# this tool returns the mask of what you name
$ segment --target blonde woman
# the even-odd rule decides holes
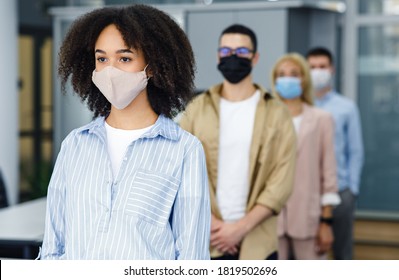
[[[280,58],[272,69],[272,83],[274,94],[286,104],[291,114],[297,135],[297,161],[293,192],[286,205],[280,214],[278,220],[279,247],[278,251],[279,259],[326,259],[328,250],[330,250],[333,240],[332,225],[332,210],[335,205],[339,204],[340,200],[337,193],[336,166],[333,141],[334,137],[334,129],[333,120],[330,114],[317,108],[313,107],[312,88],[310,73],[306,61],[300,54],[290,53]]]

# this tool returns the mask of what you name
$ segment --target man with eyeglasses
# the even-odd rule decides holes
[[[251,71],[259,59],[256,36],[252,30],[242,25],[234,24],[223,31],[219,39],[218,58],[218,67],[225,79],[222,83],[214,86],[196,98],[187,108],[180,121],[181,126],[199,138],[205,150],[210,190],[212,215],[211,228],[211,259],[277,259],[277,240],[276,217],[286,202],[292,190],[296,150],[296,138],[290,115],[285,106],[259,85],[253,83]]]

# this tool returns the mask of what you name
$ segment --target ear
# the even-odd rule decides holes
[[[220,59],[219,54],[216,54],[216,59],[218,65],[220,63]]]
[[[330,67],[332,75],[335,76],[336,72],[336,71],[335,67],[331,65],[331,67]]]
[[[153,73],[150,65],[148,64],[146,67],[145,71],[148,78],[152,78],[153,77]]]
[[[260,55],[259,52],[256,52],[254,55],[253,59],[252,57],[252,65],[253,67],[258,63]]]

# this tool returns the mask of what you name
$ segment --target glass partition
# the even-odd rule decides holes
[[[360,1],[359,2],[359,13],[362,14],[374,14],[393,15],[399,15],[399,1],[397,0],[362,0]],[[351,1],[353,0],[348,0]]]
[[[366,155],[361,184],[361,192],[359,198],[359,209],[372,209],[384,211],[399,211],[398,199],[399,195],[398,175],[399,165],[399,127],[398,123],[399,115],[399,23],[395,24],[380,24],[358,27],[358,36],[358,99],[363,129],[364,146]]]

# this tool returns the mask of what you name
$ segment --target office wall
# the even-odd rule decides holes
[[[7,189],[9,203],[13,204],[17,203],[19,186],[18,179],[18,92],[17,85],[18,81],[17,74],[18,63],[17,50],[17,6],[15,0],[4,0],[1,2],[0,15],[0,35],[2,39],[0,46],[0,52],[2,55],[2,61],[0,64],[0,82],[1,86],[0,97],[0,128],[1,132],[0,143],[0,168],[2,172]]]
[[[334,77],[335,79],[335,88],[340,90],[340,81],[341,69],[340,65],[341,55],[341,45],[342,41],[341,32],[342,27],[340,23],[341,14],[325,10],[305,7],[306,8],[301,8],[289,9],[288,20],[288,52],[298,52],[304,56],[311,47],[322,46],[328,48],[333,54],[336,72]]]
[[[289,22],[288,27],[288,39],[289,37],[288,48],[289,51],[295,51],[304,54],[308,51],[309,47],[322,45],[332,50],[334,56],[336,56],[336,48],[339,40],[338,35],[339,21],[338,23],[339,14],[328,11],[308,8],[298,8],[296,9],[290,9],[288,17]]]
[[[192,44],[196,58],[197,64],[196,87],[200,90],[208,88],[212,85],[220,82],[224,79],[217,68],[217,49],[219,45],[219,37],[222,31],[228,26],[235,23],[243,24],[249,27],[256,33],[258,41],[258,50],[260,54],[260,59],[253,71],[254,81],[268,87],[270,84],[270,72],[273,65],[277,58],[284,54],[287,48],[286,32],[287,28],[287,9],[265,9],[241,10],[203,11],[188,11],[187,18],[186,31]]]
[[[86,8],[86,11],[82,9],[73,16],[66,19],[55,19],[53,24],[54,32],[53,55],[54,60],[53,63],[54,80],[53,87],[53,148],[54,161],[59,151],[63,140],[72,130],[81,126],[91,121],[92,119],[92,114],[84,103],[82,103],[79,97],[73,93],[72,87],[69,83],[66,88],[68,94],[63,94],[61,91],[60,81],[56,72],[58,68],[58,53],[63,39],[75,17],[76,17],[83,13],[91,10],[93,8]]]

